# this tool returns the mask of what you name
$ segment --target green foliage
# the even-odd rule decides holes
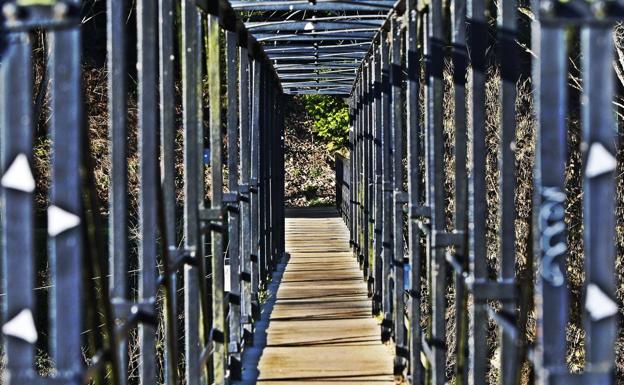
[[[314,119],[314,133],[327,143],[328,150],[335,152],[345,149],[348,143],[349,127],[349,115],[348,108],[345,102],[340,98],[327,95],[308,95],[304,97],[304,102],[307,113]]]

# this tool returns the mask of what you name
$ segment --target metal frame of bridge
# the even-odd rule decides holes
[[[414,384],[444,384],[447,378],[447,285],[454,284],[456,335],[454,376],[457,384],[485,384],[489,362],[486,325],[493,319],[502,333],[500,378],[505,385],[518,383],[521,363],[530,361],[539,384],[614,384],[614,343],[617,331],[615,289],[615,133],[612,28],[624,15],[622,1],[535,0],[530,8],[533,19],[533,81],[538,114],[534,246],[539,265],[534,295],[515,280],[515,180],[516,83],[519,78],[517,1],[499,1],[497,9],[485,0],[370,0],[182,1],[179,12],[173,0],[137,1],[139,207],[137,219],[129,216],[127,81],[125,0],[107,0],[108,97],[111,169],[108,224],[100,216],[82,104],[80,0],[5,0],[0,2],[0,107],[3,328],[8,384],[129,383],[127,350],[131,333],[138,333],[140,384],[224,383],[240,378],[242,352],[253,339],[254,323],[260,311],[259,295],[284,251],[283,94],[332,94],[351,98],[351,159],[343,160],[340,208],[350,228],[354,250],[370,286],[373,312],[382,314],[381,338],[396,344],[395,372]],[[567,30],[580,29],[583,69],[584,213],[586,370],[581,374],[570,374],[566,365],[567,290],[565,283],[566,235],[564,216],[567,113]],[[51,170],[47,225],[51,291],[47,330],[36,330],[35,269],[36,265],[33,159],[34,118],[31,31],[45,29],[49,43]],[[500,230],[501,270],[493,278],[486,264],[485,108],[486,52],[491,38],[499,45],[498,66],[501,72]],[[443,70],[446,59],[453,62],[455,204],[453,218],[446,218],[444,193]],[[40,377],[33,368],[37,341],[46,334],[56,374]],[[175,151],[184,152],[183,205],[178,211]],[[534,297],[537,311],[537,343],[526,341],[526,318]],[[176,144],[176,80],[181,82],[183,145]],[[430,287],[427,325],[421,328],[421,283]],[[131,251],[129,225],[138,222],[139,242]],[[127,279],[134,253],[139,271],[136,284]],[[156,347],[157,325],[162,325],[165,346]],[[179,336],[179,317],[184,317],[184,336]]]

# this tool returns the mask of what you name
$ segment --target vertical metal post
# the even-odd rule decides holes
[[[382,258],[383,242],[382,236],[383,226],[383,217],[384,195],[383,186],[382,139],[382,81],[381,74],[380,53],[379,46],[373,47],[373,76],[372,83],[374,87],[374,156],[375,162],[374,166],[375,184],[375,217],[374,244],[375,260],[373,306],[373,314],[377,315],[382,311],[383,275],[383,262]]]
[[[164,305],[166,342],[164,358],[165,362],[164,375],[166,385],[176,385],[178,380],[178,330],[177,315],[178,311],[177,290],[177,271],[171,270],[179,258],[176,228],[177,217],[176,212],[176,201],[175,180],[176,176],[175,161],[175,138],[176,134],[175,117],[175,100],[174,34],[174,9],[172,0],[159,0],[159,23],[161,27],[159,35],[160,106],[161,174],[161,194],[160,201],[162,217],[160,219],[161,228],[165,253],[163,257],[165,280],[165,301]]]
[[[410,296],[411,300],[409,317],[410,339],[410,371],[412,384],[420,384],[424,379],[424,369],[421,363],[421,353],[422,349],[421,338],[422,333],[420,325],[421,287],[421,276],[422,256],[420,243],[421,235],[417,220],[419,216],[417,211],[421,205],[420,171],[421,149],[420,137],[422,129],[420,125],[420,58],[418,37],[419,19],[417,8],[417,0],[408,0],[406,4],[407,19],[406,40],[406,60],[407,80],[406,95],[407,153],[408,185],[408,229],[409,253],[411,268],[411,279]]]
[[[156,278],[158,274],[156,257],[157,253],[157,213],[158,169],[159,165],[158,154],[157,105],[156,83],[157,79],[157,53],[156,28],[157,8],[153,2],[142,0],[137,3],[137,19],[138,85],[139,169],[140,186],[139,199],[139,229],[141,235],[139,245],[139,301],[145,304],[155,305],[157,290]],[[141,352],[139,362],[140,380],[142,384],[152,384],[156,382],[156,326],[141,322],[139,326],[139,344]]]
[[[38,336],[34,323],[35,300],[34,295],[34,214],[33,193],[35,186],[32,171],[33,116],[32,105],[32,45],[29,32],[4,34],[7,45],[2,53],[2,63],[0,67],[0,107],[1,169],[3,173],[0,183],[1,187],[0,219],[2,217],[2,273],[3,291],[6,295],[2,311],[3,318],[2,322],[5,336],[3,350],[6,355],[6,374],[10,385],[23,383],[33,372],[35,346]],[[22,328],[13,332],[7,332],[7,326],[13,324]]]
[[[125,11],[125,1],[107,0],[107,44],[108,94],[109,130],[109,149],[111,161],[111,179],[109,191],[109,226],[111,230],[109,234],[110,296],[113,301],[128,301],[127,279],[128,263],[128,241],[127,166],[127,135],[126,118],[127,112],[126,67],[125,46],[126,42]],[[127,384],[126,376],[128,364],[127,337],[122,335],[116,345],[121,376],[118,380],[120,385]]]
[[[403,235],[404,231],[403,206],[407,203],[406,194],[403,188],[403,164],[404,142],[403,138],[404,122],[403,67],[402,59],[403,47],[403,29],[398,20],[394,17],[391,21],[391,59],[392,105],[391,123],[393,154],[393,209],[392,221],[394,242],[393,247],[393,261],[394,303],[393,307],[394,313],[394,337],[396,348],[396,353],[394,365],[394,372],[395,376],[401,376],[407,364],[407,337],[404,319],[404,295],[405,291],[404,272],[404,248]]]
[[[240,187],[241,201],[240,205],[241,225],[241,281],[242,287],[241,310],[241,320],[243,324],[243,330],[245,341],[250,342],[252,331],[251,327],[252,319],[252,266],[251,255],[252,251],[251,232],[250,189],[251,143],[249,125],[250,121],[249,106],[249,95],[250,91],[249,76],[250,69],[248,51],[246,47],[247,40],[241,39],[242,44],[239,50],[239,93],[240,101],[239,105],[240,129]]]
[[[220,53],[219,38],[220,30],[217,16],[208,15],[207,49],[208,61],[208,76],[210,112],[209,120],[210,132],[211,197],[210,204],[211,209],[221,211],[223,206],[222,151],[221,120],[221,94]],[[226,358],[225,339],[224,269],[223,242],[223,218],[212,222],[211,231],[212,288],[212,319],[213,325],[211,330],[213,345],[214,383],[220,385],[225,383]]]
[[[426,64],[426,112],[427,132],[426,136],[427,144],[426,154],[427,160],[427,201],[431,211],[431,227],[428,235],[430,280],[432,309],[431,318],[430,344],[433,355],[431,364],[432,378],[432,385],[441,385],[445,383],[445,340],[446,270],[445,247],[437,244],[435,235],[444,232],[446,224],[444,199],[443,138],[443,98],[444,86],[443,82],[444,50],[443,6],[441,2],[433,2],[429,9],[427,24],[427,36],[425,48]]]
[[[368,103],[369,98],[368,85],[369,81],[368,72],[368,64],[364,63],[363,69],[361,73],[360,91],[362,99],[360,113],[361,118],[360,131],[361,141],[360,150],[362,162],[361,167],[361,186],[362,200],[361,198],[362,216],[361,230],[363,237],[362,252],[362,266],[364,279],[367,279],[369,272],[369,200],[368,187],[369,183],[368,174],[368,127],[370,121]]]
[[[230,336],[228,345],[230,376],[235,379],[240,378],[240,340],[240,321],[241,311],[240,304],[241,294],[240,271],[240,206],[230,207],[228,218],[229,240],[228,253],[230,277],[224,278],[230,280],[230,288],[228,296],[230,305],[229,316],[229,330]],[[232,31],[226,31],[226,59],[227,97],[228,101],[227,108],[227,142],[228,185],[230,193],[238,198],[238,181],[239,177],[238,168],[238,105],[237,84],[238,80],[237,71],[237,34]]]
[[[467,349],[468,336],[467,295],[464,280],[465,274],[468,270],[467,238],[468,234],[468,210],[467,194],[468,190],[467,157],[466,90],[467,57],[465,32],[466,26],[466,2],[462,0],[453,0],[451,8],[452,32],[451,36],[452,42],[453,77],[454,87],[454,104],[455,114],[454,118],[455,134],[454,156],[455,166],[455,201],[454,224],[455,231],[462,235],[462,243],[455,247],[455,256],[460,263],[461,269],[456,269],[454,273],[456,341],[456,355],[455,376],[458,384],[468,384]]]
[[[360,161],[359,157],[360,143],[361,101],[360,79],[358,79],[355,85],[354,112],[353,135],[353,143],[352,158],[353,172],[352,176],[353,180],[354,209],[353,226],[355,244],[354,245],[354,250],[355,256],[360,262],[361,248],[362,246],[360,230],[360,216],[361,212],[360,203],[360,174],[359,165]]]
[[[356,214],[355,201],[356,180],[355,173],[355,112],[357,103],[355,94],[353,94],[349,102],[349,178],[349,243],[353,248],[355,254],[357,247],[357,241],[355,227],[355,216]]]
[[[534,61],[534,71],[533,78],[536,83],[537,136],[535,174],[535,213],[536,255],[540,256],[539,261],[540,267],[536,291],[537,317],[537,375],[540,383],[546,383],[549,373],[566,372],[567,368],[565,360],[566,354],[567,291],[564,265],[566,258],[566,228],[564,220],[564,172],[566,157],[567,56],[565,30],[562,26],[545,25],[535,21],[533,32],[533,48],[539,58]]]
[[[50,126],[53,144],[51,173],[50,204],[48,211],[48,231],[50,246],[50,262],[52,273],[51,320],[51,351],[58,372],[78,376],[83,371],[82,360],[82,276],[83,246],[82,201],[80,173],[82,164],[83,122],[80,51],[81,47],[81,35],[79,27],[50,33],[50,45],[51,53],[49,65],[51,73],[51,110],[55,112],[51,115]]]
[[[515,232],[516,208],[515,199],[516,179],[515,156],[516,114],[516,86],[518,79],[517,60],[517,20],[517,1],[505,1],[499,6],[498,21],[498,33],[501,75],[502,81],[500,102],[501,106],[501,130],[500,191],[501,195],[500,204],[501,213],[500,228],[500,235],[501,275],[498,280],[505,284],[513,284],[515,277]],[[502,332],[501,340],[501,366],[502,384],[511,385],[517,382],[518,363],[516,342],[511,334]],[[503,311],[515,318],[516,305],[514,300],[504,300],[503,305]]]
[[[266,212],[265,208],[266,202],[266,148],[265,144],[266,140],[266,132],[267,124],[266,120],[267,114],[266,108],[267,92],[267,84],[266,71],[263,64],[259,66],[260,84],[258,91],[258,102],[260,107],[258,110],[258,140],[257,144],[258,148],[257,157],[258,161],[257,165],[258,169],[257,179],[258,201],[257,209],[258,219],[258,252],[259,290],[262,290],[266,281],[267,273],[267,258],[265,246],[266,244]]]
[[[486,251],[486,218],[487,214],[485,177],[487,152],[485,126],[485,110],[486,54],[488,35],[485,11],[485,0],[472,0],[468,2],[467,13],[470,41],[470,58],[472,67],[471,78],[471,111],[472,149],[471,170],[468,187],[469,191],[469,222],[471,229],[468,237],[469,247],[469,264],[471,276],[474,282],[484,282],[487,278]],[[477,302],[473,305],[470,328],[474,331],[469,341],[470,359],[470,369],[473,384],[484,383],[486,379],[488,350],[487,341],[487,332],[488,319],[485,304],[481,302]]]
[[[252,314],[255,320],[259,314],[259,301],[258,297],[259,289],[260,270],[259,249],[260,230],[259,215],[259,196],[258,192],[259,184],[259,171],[260,151],[259,135],[261,119],[260,115],[261,103],[261,63],[254,59],[252,63],[252,72],[253,76],[252,85],[252,106],[251,129],[251,165],[250,184],[251,198],[250,198],[252,231],[251,232],[251,250],[252,272]]]
[[[367,193],[367,211],[368,215],[367,226],[368,239],[367,240],[367,274],[368,282],[367,282],[369,294],[372,298],[374,291],[374,277],[375,255],[374,243],[375,209],[375,176],[374,172],[375,166],[374,149],[374,145],[375,103],[374,92],[373,69],[373,61],[371,57],[366,65],[367,79],[366,87],[367,103],[366,149],[367,167],[366,183]]]
[[[183,111],[184,139],[184,245],[194,264],[187,264],[184,268],[184,307],[185,375],[188,385],[200,385],[200,372],[199,359],[202,347],[200,339],[199,323],[200,319],[200,302],[198,265],[203,262],[200,242],[198,209],[199,205],[198,185],[204,179],[199,179],[200,169],[198,162],[198,106],[197,67],[201,64],[197,61],[199,44],[197,33],[197,23],[195,2],[183,0],[181,9],[182,13],[182,83],[183,93],[182,97]]]
[[[392,284],[391,280],[392,246],[392,224],[393,202],[391,145],[391,93],[389,44],[387,40],[388,36],[385,31],[381,33],[380,42],[380,50],[382,91],[382,140],[381,138],[383,180],[382,184],[383,192],[383,215],[382,242],[383,248],[382,252],[383,274],[382,279],[383,285],[382,298],[382,307],[384,315],[382,323],[382,341],[388,341],[392,334],[393,321],[392,312]]]
[[[617,162],[615,157],[616,129],[613,110],[614,78],[612,67],[614,49],[612,24],[583,27],[581,35],[583,66],[583,100],[582,109],[583,143],[587,148],[583,188],[584,196],[584,247],[586,278],[585,293],[585,308],[588,314],[585,320],[586,342],[586,372],[603,374],[602,378],[590,380],[592,384],[611,384],[615,357],[614,343],[617,337],[617,320],[618,308],[615,301],[616,283],[614,270],[616,250],[614,241],[616,237],[615,204],[616,178],[615,173]]]

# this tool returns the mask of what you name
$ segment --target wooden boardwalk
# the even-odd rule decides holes
[[[371,304],[361,272],[348,244],[349,238],[347,228],[333,210],[321,209],[307,209],[291,212],[286,221],[286,249],[290,254],[289,261],[281,265],[274,277],[270,290],[274,293],[263,309],[262,319],[258,323],[253,348],[247,350],[244,356],[243,384],[257,383],[266,384],[394,384],[392,373],[392,357],[390,349],[380,342],[378,323],[371,316]]]

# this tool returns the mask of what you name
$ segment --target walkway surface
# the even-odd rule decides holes
[[[278,294],[271,297],[263,310],[262,318],[258,323],[253,348],[247,350],[244,357],[243,383],[278,384],[394,384],[392,373],[392,356],[389,348],[380,342],[378,323],[371,316],[370,303],[360,269],[349,247],[347,227],[332,209],[303,209],[289,212],[286,222],[286,248],[291,257],[279,267],[269,290]]]

